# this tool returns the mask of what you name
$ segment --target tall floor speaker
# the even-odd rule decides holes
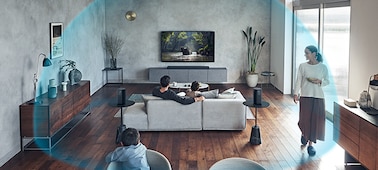
[[[118,103],[116,104],[120,105],[124,105],[126,101],[126,89],[124,88],[118,88]]]
[[[261,95],[261,91],[262,93],[261,88],[254,88],[254,95],[253,93],[254,97],[254,104],[257,105],[261,105],[261,100],[262,102]]]

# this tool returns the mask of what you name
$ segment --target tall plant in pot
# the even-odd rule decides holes
[[[247,43],[247,56],[248,70],[246,74],[246,79],[248,86],[253,87],[257,86],[258,78],[258,73],[256,73],[256,69],[257,63],[261,53],[261,51],[265,43],[265,37],[260,35],[258,35],[257,31],[253,31],[252,26],[248,26],[247,29],[242,31]]]
[[[114,35],[110,34],[105,34],[103,37],[104,49],[105,47],[106,54],[110,56],[110,68],[113,69],[117,68],[117,57],[119,54],[122,47],[124,43],[124,40]]]

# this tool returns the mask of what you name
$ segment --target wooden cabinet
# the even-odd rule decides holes
[[[374,116],[368,114],[363,111],[359,108],[351,108],[343,104],[334,102],[334,106],[333,125],[334,133],[333,137],[334,141],[338,143],[343,149],[357,160],[364,166],[369,169],[378,169],[378,151],[377,153],[378,145],[378,118]]]
[[[42,149],[43,150],[50,150],[63,137],[73,128],[72,124],[76,124],[81,120],[89,113],[90,93],[90,81],[82,81],[79,83],[68,87],[67,91],[58,91],[57,97],[52,99],[48,98],[47,93],[38,97],[38,103],[33,103],[34,99],[20,105],[20,124],[22,145],[23,149],[28,150]],[[24,147],[24,139],[32,139]],[[66,125],[70,124],[69,127]]]
[[[359,155],[359,159],[361,163],[370,169],[375,169],[375,157],[378,156],[376,152],[376,146],[377,140],[376,135],[377,127],[374,125],[370,123],[365,120],[361,119],[360,122],[360,134]]]

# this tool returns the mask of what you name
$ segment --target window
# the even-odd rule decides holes
[[[308,8],[295,9],[294,27],[293,62],[293,86],[296,79],[296,71],[300,63],[306,62],[304,55],[304,48],[309,45],[314,45],[319,47],[320,52],[324,58],[324,62],[328,67],[330,78],[330,85],[324,87],[326,107],[326,111],[332,114],[333,112],[333,102],[348,97],[348,81],[349,59],[349,43],[350,21],[350,6],[338,6],[323,4],[316,7],[313,6]]]

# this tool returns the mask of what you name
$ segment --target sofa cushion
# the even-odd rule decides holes
[[[202,110],[202,123],[203,130],[241,130],[245,129],[246,125],[246,109],[250,109],[242,103],[246,100],[239,91],[234,91],[234,94],[226,94],[230,96],[235,96],[235,98],[229,99],[208,99],[203,101]]]
[[[142,94],[142,98],[144,102],[145,107],[146,106],[149,99],[150,100],[157,100],[162,99],[162,98],[150,95],[148,95]]]
[[[235,99],[236,98],[236,94],[227,93],[225,94],[221,93],[223,94],[219,94],[218,99]]]
[[[148,118],[148,122],[149,130],[156,131],[174,131],[178,130],[183,131],[202,130],[202,102],[195,102],[191,104],[187,105],[183,105],[175,101],[171,100],[149,100],[147,106]]]

